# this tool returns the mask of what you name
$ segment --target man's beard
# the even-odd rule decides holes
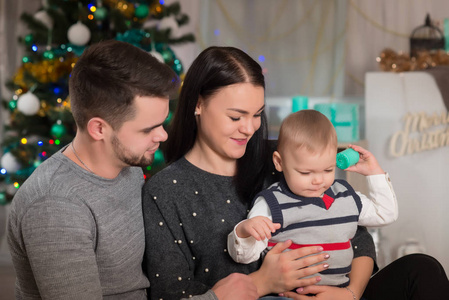
[[[136,166],[145,167],[152,164],[152,163],[154,159],[154,154],[149,158],[144,157],[146,156],[141,156],[130,154],[129,155],[129,150],[120,142],[116,135],[113,135],[112,138],[111,142],[113,147],[113,150],[117,157],[119,159],[126,164],[130,166]]]

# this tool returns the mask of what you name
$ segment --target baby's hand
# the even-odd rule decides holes
[[[356,172],[365,176],[372,175],[383,174],[385,173],[381,167],[372,153],[365,149],[359,146],[353,145],[348,146],[353,149],[359,153],[360,157],[358,163],[346,169],[346,171]]]
[[[237,235],[242,238],[246,238],[252,236],[258,241],[271,238],[271,234],[275,232],[276,230],[280,228],[280,223],[273,223],[269,218],[261,216],[257,216],[250,219],[246,220],[242,222],[237,226],[236,231]]]

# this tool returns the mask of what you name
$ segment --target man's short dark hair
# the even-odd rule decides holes
[[[135,115],[134,100],[136,96],[165,97],[169,98],[177,92],[179,85],[179,80],[176,74],[170,67],[159,61],[149,53],[128,43],[112,40],[107,40],[93,45],[86,49],[75,65],[70,77],[69,86],[72,113],[79,130],[84,130],[89,120],[94,117],[99,117],[105,120],[114,130],[118,130],[125,121],[132,119]]]

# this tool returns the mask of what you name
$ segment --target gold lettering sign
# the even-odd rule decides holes
[[[436,113],[430,115],[424,112],[412,113],[407,113],[403,118],[404,126],[403,130],[394,133],[390,141],[390,154],[395,157],[398,157],[424,151],[431,150],[449,145],[449,115],[447,111]]]

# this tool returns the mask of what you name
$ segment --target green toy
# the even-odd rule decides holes
[[[337,163],[336,162],[337,167],[341,169],[345,169],[351,166],[356,164],[359,160],[360,157],[358,152],[351,148],[349,148],[345,150],[338,153],[336,157]]]

